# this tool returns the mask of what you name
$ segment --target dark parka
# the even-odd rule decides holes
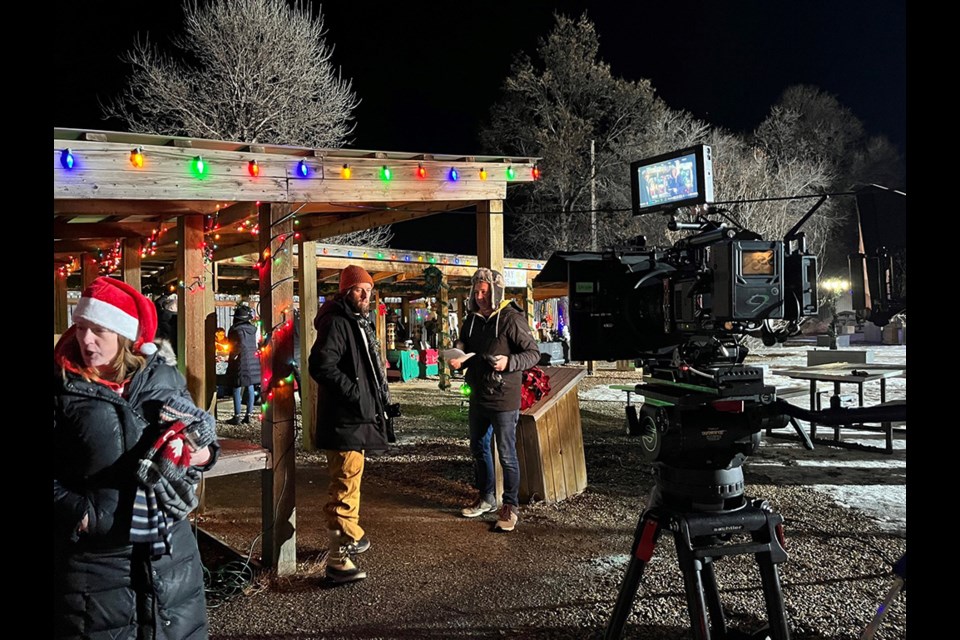
[[[384,451],[389,440],[383,397],[373,368],[374,364],[361,334],[360,317],[349,308],[344,300],[338,296],[325,302],[318,312],[315,322],[317,337],[309,356],[309,373],[318,384],[318,397],[316,427],[316,440],[318,448],[346,451]]]
[[[235,313],[234,322],[228,333],[228,341],[232,344],[226,374],[226,385],[234,387],[244,387],[261,384],[261,370],[258,352],[257,335],[257,329],[252,322],[252,311],[245,313],[238,309]]]
[[[526,322],[526,315],[516,302],[505,300],[502,276],[496,272],[490,272],[496,275],[491,283],[493,311],[486,319],[477,309],[474,290],[478,282],[475,275],[468,302],[469,313],[462,323],[458,343],[466,353],[476,354],[463,364],[466,368],[465,379],[471,390],[470,402],[486,409],[498,412],[513,411],[520,409],[521,397],[522,372],[536,365],[540,358],[539,349]],[[507,370],[500,372],[495,371],[485,356],[508,355]]]
[[[160,435],[159,409],[172,396],[190,397],[183,377],[170,362],[169,346],[166,354],[154,353],[126,385],[123,395],[101,383],[87,381],[69,369],[64,377],[58,366],[54,376],[54,412],[53,453],[54,486],[55,638],[102,638],[176,640],[208,638],[202,569],[197,544],[187,521],[178,521],[172,525],[172,552],[152,561],[144,543],[129,544],[132,510],[137,486],[136,465]],[[54,351],[60,357],[77,345],[73,332],[68,332]],[[79,534],[77,530],[85,514],[89,518],[87,531]],[[69,359],[77,363],[78,351]]]

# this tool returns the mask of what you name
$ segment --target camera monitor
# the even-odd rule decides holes
[[[709,204],[714,201],[712,158],[711,148],[707,145],[699,145],[689,148],[660,155],[631,163],[631,183],[633,214],[638,215],[689,206]]]

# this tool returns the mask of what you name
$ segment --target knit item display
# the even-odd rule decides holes
[[[74,322],[82,319],[134,341],[133,350],[150,356],[158,350],[154,343],[157,327],[157,315],[155,305],[131,286],[117,279],[102,276],[95,279],[82,293],[73,313]]]
[[[356,265],[349,265],[341,271],[339,283],[339,292],[342,293],[357,285],[365,283],[373,286],[374,283],[372,278],[366,270]]]

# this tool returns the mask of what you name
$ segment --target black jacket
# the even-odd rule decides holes
[[[317,337],[309,356],[309,374],[319,384],[315,440],[319,448],[347,451],[384,451],[388,446],[388,433],[384,403],[372,360],[361,333],[360,318],[348,308],[342,299],[336,298],[326,301],[318,312],[315,322]]]
[[[522,372],[536,365],[540,358],[540,352],[525,319],[525,312],[513,301],[503,301],[488,318],[477,312],[469,313],[461,326],[459,340],[465,352],[477,354],[463,364],[466,368],[465,380],[471,389],[470,402],[486,409],[500,412],[518,410],[521,403]],[[497,373],[484,356],[489,355],[508,355],[507,370]]]
[[[54,375],[53,486],[54,490],[55,634],[56,638],[151,638],[175,640],[206,638],[208,634],[202,571],[198,548],[187,521],[172,524],[172,553],[151,561],[144,544],[129,544],[132,509],[137,486],[135,471],[139,461],[160,435],[159,410],[171,396],[190,397],[182,374],[159,352],[129,381],[122,396],[105,385],[87,381],[69,370],[65,377],[58,371]],[[54,353],[61,355],[75,338],[66,333]],[[89,518],[87,531],[78,535],[77,528],[85,514]]]
[[[231,351],[229,357],[226,375],[226,383],[233,387],[244,387],[261,384],[261,367],[258,353],[257,334],[257,328],[249,321],[242,321],[233,323],[228,334],[228,340],[231,344]]]

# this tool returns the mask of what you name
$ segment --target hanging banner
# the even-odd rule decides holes
[[[527,284],[526,274],[526,270],[516,269],[504,269],[504,278],[506,287],[521,288],[526,288]]]

